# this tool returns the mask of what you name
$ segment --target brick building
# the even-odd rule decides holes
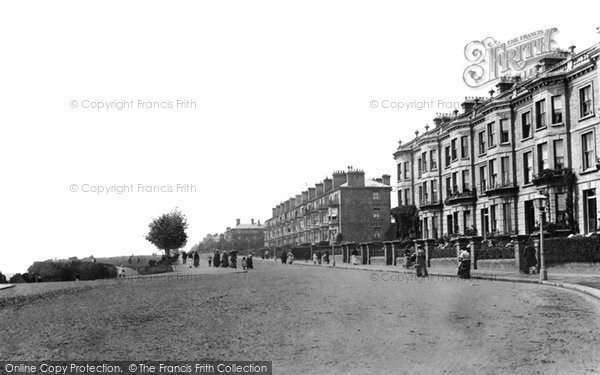
[[[363,171],[349,168],[347,172],[342,171],[334,172],[331,179],[327,178],[314,186],[278,205],[272,209],[272,217],[266,221],[265,246],[273,249],[285,245],[316,244],[323,241],[331,242],[336,240],[338,234],[341,233],[343,241],[356,242],[383,240],[385,235],[389,232],[391,224],[390,209],[390,175],[367,181]]]
[[[516,77],[502,79],[487,98],[467,98],[462,105],[462,111],[436,117],[432,126],[406,144],[401,143],[394,155],[398,174],[397,191],[399,204],[414,204],[418,207],[423,238],[436,238],[443,235],[494,234],[530,234],[539,228],[539,211],[533,197],[541,193],[547,196],[544,220],[555,228],[584,233],[597,232],[599,215],[596,198],[600,184],[600,175],[597,156],[599,115],[598,100],[600,81],[597,64],[600,53],[600,46],[596,45],[579,53],[560,51],[542,59],[536,66],[537,74],[523,81]]]
[[[260,223],[260,221],[256,222],[252,218],[250,223],[242,224],[240,219],[236,219],[236,226],[232,228],[229,226],[224,234],[224,238],[227,242],[227,245],[233,249],[238,250],[254,250],[262,248],[264,244],[264,240],[265,226]]]

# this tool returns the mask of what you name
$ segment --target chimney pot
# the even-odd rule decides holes
[[[240,221],[240,219],[236,219],[236,226],[239,226],[240,224],[241,219]]]

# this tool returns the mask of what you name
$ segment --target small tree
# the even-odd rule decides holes
[[[391,215],[395,221],[396,231],[396,235],[398,239],[404,239],[408,238],[417,237],[420,235],[419,230],[419,224],[418,209],[413,205],[401,205],[403,206],[396,207],[391,210]]]
[[[186,230],[188,227],[187,221],[184,215],[176,209],[155,219],[149,224],[150,231],[145,238],[159,249],[165,251],[165,255],[167,263],[167,268],[170,264],[170,254],[171,250],[175,250],[181,248],[187,244],[187,237]]]

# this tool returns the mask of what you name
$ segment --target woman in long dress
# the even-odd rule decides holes
[[[221,255],[221,267],[224,268],[228,268],[229,266],[229,261],[227,252],[223,251]]]
[[[426,263],[426,255],[424,249],[421,247],[419,247],[416,258],[417,268],[416,266],[417,277],[427,277],[428,275]]]
[[[194,266],[196,269],[199,265],[200,258],[198,252],[195,252],[193,258],[194,262]]]
[[[458,277],[464,279],[470,279],[470,254],[469,252],[465,247],[459,254]]]
[[[214,253],[213,261],[213,265],[216,269],[217,268],[220,266],[220,257],[221,257],[218,250],[217,249]]]

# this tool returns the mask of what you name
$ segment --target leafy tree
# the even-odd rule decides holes
[[[159,249],[164,251],[168,266],[170,262],[170,254],[171,250],[175,250],[181,248],[187,244],[187,235],[186,230],[188,227],[187,219],[181,212],[176,209],[155,219],[149,224],[150,231],[145,238]]]
[[[395,222],[396,230],[396,237],[400,239],[405,239],[419,236],[419,224],[418,209],[413,205],[404,205],[393,208],[391,211],[391,214]]]

